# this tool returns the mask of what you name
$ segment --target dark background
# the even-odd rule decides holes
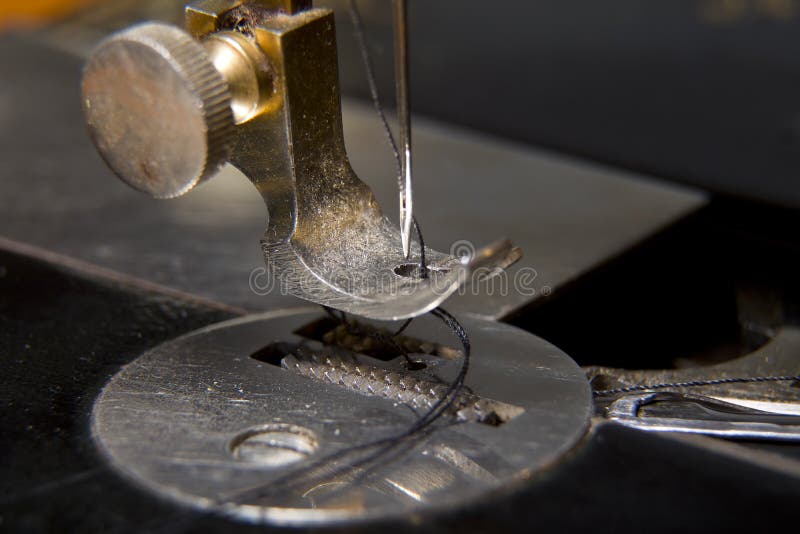
[[[552,0],[487,2],[479,0],[409,1],[413,111],[510,139],[540,145],[727,194],[800,208],[800,190],[797,179],[800,156],[800,3],[795,0],[673,0],[666,2],[634,0]],[[360,2],[384,100],[391,106],[393,98],[391,15],[388,1]],[[367,86],[344,0],[327,0],[319,4],[333,6],[337,12],[343,91],[366,99]]]
[[[788,320],[797,323],[800,298],[796,278],[800,247],[796,233],[800,193],[797,187],[800,75],[800,0],[537,1],[411,0],[413,109],[418,113],[523,143],[543,146],[707,189],[715,193],[710,207],[636,251],[575,283],[567,296],[554,299],[516,318],[515,323],[556,342],[583,363],[642,367],[640,345],[655,341],[661,350],[652,366],[668,366],[675,354],[716,344],[736,345],[740,333],[734,287],[743,281],[779,295]],[[147,348],[188,331],[232,316],[230,312],[193,300],[79,272],[59,264],[0,249],[0,452],[0,531],[244,532],[247,526],[192,512],[156,498],[123,481],[99,456],[88,433],[88,411],[107,378]],[[794,475],[650,434],[606,426],[593,433],[560,464],[518,495],[495,497],[450,517],[436,517],[420,528],[429,531],[591,530],[596,531],[758,531],[780,524],[795,525],[800,484]],[[360,1],[385,103],[392,105],[392,81],[389,1]],[[347,95],[365,98],[367,87],[344,1],[319,2],[338,8],[342,88]],[[163,12],[151,7],[164,1],[119,0],[104,5],[140,8],[140,18],[180,12],[181,2]],[[777,454],[797,456],[797,447],[775,446]],[[697,296],[687,312],[686,286]],[[410,525],[390,525],[382,531],[406,531]],[[607,335],[605,343],[596,343],[597,331]],[[111,31],[99,17],[95,27]],[[0,96],[7,87],[0,72]],[[669,275],[670,286],[655,285]],[[37,153],[22,154],[35,164]],[[47,209],[57,211],[58,198]]]

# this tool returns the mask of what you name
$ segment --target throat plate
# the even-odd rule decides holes
[[[469,316],[459,317],[472,341],[472,355],[460,412],[452,409],[426,435],[403,443],[372,467],[293,484],[294,473],[337,451],[401,433],[426,411],[425,392],[409,397],[397,388],[451,381],[462,364],[456,341],[445,325],[429,315],[418,318],[403,334],[413,365],[401,358],[381,359],[363,348],[363,341],[346,337],[349,347],[326,345],[303,332],[326,317],[315,308],[277,311],[221,323],[159,345],[124,368],[111,379],[95,402],[92,418],[94,438],[113,466],[130,478],[154,492],[198,508],[214,510],[255,522],[297,525],[340,523],[357,520],[411,517],[424,512],[464,506],[496,490],[530,479],[531,475],[557,461],[585,434],[592,410],[590,388],[582,370],[558,348],[518,328]],[[374,369],[361,390],[354,386],[354,367]],[[330,378],[315,379],[307,370],[315,365]],[[485,406],[497,410],[498,417],[485,417]],[[375,380],[389,381],[385,391],[377,387]],[[474,415],[475,401],[484,412]],[[333,353],[331,360],[313,358]],[[274,491],[288,480],[287,490]],[[302,372],[294,365],[300,357]]]

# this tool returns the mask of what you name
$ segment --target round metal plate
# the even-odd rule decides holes
[[[316,381],[251,355],[276,342],[303,343],[308,351],[321,350],[323,345],[295,332],[325,316],[315,309],[277,311],[214,325],[156,347],[121,370],[107,384],[93,406],[93,436],[112,464],[129,478],[160,494],[203,509],[212,509],[254,521],[278,524],[320,524],[402,516],[461,506],[497,490],[530,478],[533,473],[555,462],[579,440],[588,427],[592,403],[589,385],[581,369],[559,349],[528,333],[508,325],[471,317],[459,317],[472,341],[472,359],[466,383],[472,394],[515,406],[514,417],[500,425],[471,422],[441,425],[421,439],[403,444],[402,451],[362,476],[321,481],[279,497],[253,497],[252,488],[265,487],[328,454],[408,429],[417,416],[408,406],[390,399],[358,393],[339,384]],[[459,349],[457,341],[442,322],[429,315],[415,319],[405,335]],[[461,361],[428,355],[416,358],[428,364],[425,370],[406,372],[451,381]],[[380,361],[358,354],[359,363],[390,368],[401,361]]]

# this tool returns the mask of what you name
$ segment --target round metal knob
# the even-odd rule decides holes
[[[229,156],[235,134],[229,86],[208,57],[204,47],[187,33],[175,27],[159,23],[145,23],[111,36],[99,44],[85,66],[82,84],[83,106],[92,139],[103,158],[117,175],[133,187],[160,199],[174,197],[185,193],[201,182],[213,176]]]

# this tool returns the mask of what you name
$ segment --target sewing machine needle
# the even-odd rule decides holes
[[[407,37],[407,7],[406,0],[393,0],[393,14],[396,99],[399,126],[401,158],[401,176],[399,180],[399,215],[402,246],[404,255],[407,259],[410,254],[410,236],[413,217],[411,139],[409,99],[408,50]]]

